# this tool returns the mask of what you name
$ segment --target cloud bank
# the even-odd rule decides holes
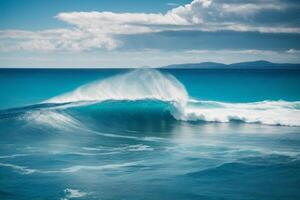
[[[165,13],[125,13],[103,12],[68,12],[58,13],[55,18],[68,24],[70,28],[45,30],[37,31],[11,30],[4,30],[0,31],[0,51],[52,51],[73,52],[88,51],[97,49],[108,50],[112,50],[121,47],[123,43],[118,36],[123,35],[127,35],[153,33],[165,31],[184,31],[188,30],[212,32],[225,31],[248,32],[271,33],[287,33],[300,34],[300,25],[297,19],[298,14],[300,10],[298,4],[290,0],[285,1],[275,0],[247,0],[242,2],[235,0],[193,0],[191,3],[171,9]],[[276,16],[276,20],[268,20],[271,16]],[[291,20],[289,16],[297,17]]]

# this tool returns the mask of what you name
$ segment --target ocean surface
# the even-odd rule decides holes
[[[69,199],[126,200],[226,199],[230,200],[253,199],[300,199],[300,70],[259,70],[167,69],[161,70],[147,69],[0,69],[0,200],[52,199],[65,200]]]

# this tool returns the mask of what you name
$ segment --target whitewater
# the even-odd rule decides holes
[[[273,101],[267,100],[259,102],[243,103],[233,103],[212,101],[197,99],[190,97],[184,85],[177,80],[174,76],[154,69],[137,69],[126,73],[122,73],[102,80],[92,82],[81,86],[74,90],[52,98],[42,103],[64,104],[69,103],[66,107],[91,105],[109,101],[120,102],[129,101],[133,102],[138,101],[145,101],[154,100],[164,102],[170,104],[174,108],[169,110],[171,115],[177,120],[188,121],[223,122],[233,122],[257,123],[269,125],[300,126],[300,101],[289,102],[281,100],[277,101]]]

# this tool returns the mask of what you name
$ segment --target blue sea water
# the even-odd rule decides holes
[[[300,199],[300,70],[247,70],[205,69],[199,70],[165,69],[161,70],[147,69],[132,70],[128,69],[0,69],[0,199],[117,199],[231,199]]]

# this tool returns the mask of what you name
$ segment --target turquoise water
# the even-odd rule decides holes
[[[40,70],[28,69],[16,70],[0,69],[0,199],[198,199],[299,199],[300,173],[300,71],[292,70],[158,70],[144,69],[140,70],[110,69],[95,70],[49,69]]]

